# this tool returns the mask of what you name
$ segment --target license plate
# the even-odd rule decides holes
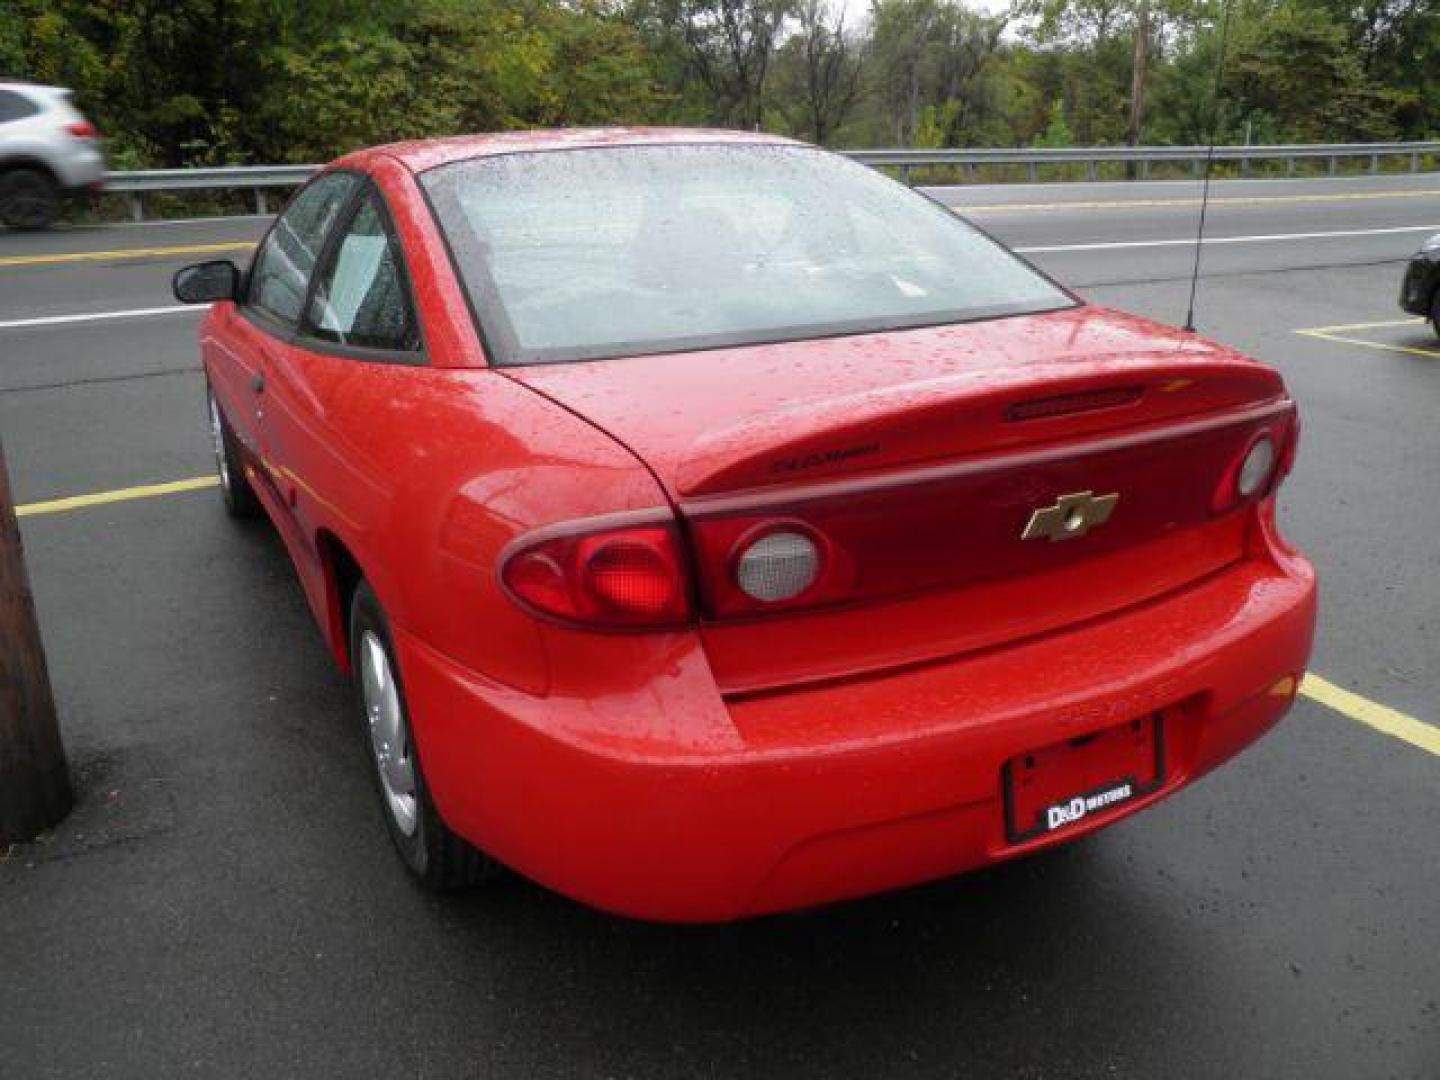
[[[1015,843],[1071,828],[1102,816],[1159,787],[1164,780],[1163,723],[1159,713],[1018,755],[1004,765],[1002,778],[1008,840]]]

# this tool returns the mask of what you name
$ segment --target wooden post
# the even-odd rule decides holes
[[[1134,147],[1140,145],[1142,129],[1148,58],[1150,0],[1140,0],[1136,21],[1132,59],[1132,71],[1127,138],[1127,145]],[[1137,173],[1137,164],[1132,161],[1126,164],[1126,179],[1135,180]]]
[[[73,794],[58,725],[12,500],[3,446],[0,442],[0,846],[31,840],[58,822],[71,810]]]

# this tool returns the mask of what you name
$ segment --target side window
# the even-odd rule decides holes
[[[407,352],[417,351],[421,345],[418,326],[405,284],[398,241],[389,227],[374,191],[364,197],[321,271],[306,319],[306,332],[314,337],[344,345]]]
[[[246,301],[291,327],[298,324],[312,272],[326,238],[358,181],[352,173],[331,173],[316,179],[296,195],[273,227],[253,263]]]
[[[0,88],[0,123],[4,123],[23,119],[37,114],[41,109],[22,94]]]

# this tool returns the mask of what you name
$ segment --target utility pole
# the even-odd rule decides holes
[[[73,793],[61,739],[11,494],[3,447],[0,441],[0,850],[10,843],[29,841],[64,818],[73,804]]]
[[[1142,124],[1150,32],[1150,0],[1139,0],[1135,28],[1127,144],[1135,147],[1140,144]],[[1128,175],[1134,180],[1136,166],[1132,161],[1128,168]]]

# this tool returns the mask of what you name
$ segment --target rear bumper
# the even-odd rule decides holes
[[[668,921],[717,921],[838,900],[954,874],[1086,834],[1187,785],[1266,733],[1286,713],[1309,656],[1316,612],[1316,583],[1308,562],[1276,548],[1163,599],[1063,633],[878,678],[728,702],[728,715],[739,737],[725,749],[632,752],[609,737],[587,734],[586,702],[536,698],[484,681],[400,631],[396,636],[420,750],[438,807],[450,826],[520,872],[579,900],[617,913]],[[1000,769],[1017,754],[1156,712],[1164,714],[1167,772],[1160,789],[1050,836],[1011,845],[1005,832]]]
[[[71,192],[95,190],[102,186],[106,171],[104,158],[97,145],[76,140],[62,152],[55,155],[51,163],[63,188]]]

